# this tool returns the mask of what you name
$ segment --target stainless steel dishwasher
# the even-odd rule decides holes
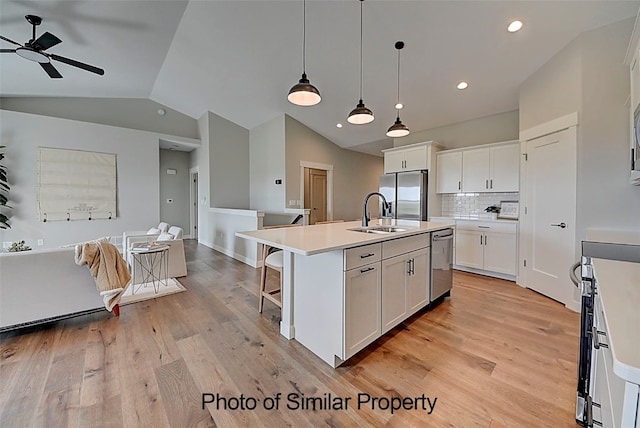
[[[452,285],[453,246],[453,229],[450,228],[432,232],[431,255],[431,276],[430,299],[432,302],[443,296],[449,296]]]

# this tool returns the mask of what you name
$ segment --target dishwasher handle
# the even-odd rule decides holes
[[[436,233],[432,234],[432,240],[435,241],[441,241],[452,240],[454,235],[452,230],[451,233],[443,234],[441,235]]]

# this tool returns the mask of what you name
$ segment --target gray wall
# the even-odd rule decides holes
[[[285,118],[283,114],[272,120],[254,128],[250,132],[250,209],[261,210],[268,212],[282,212],[285,206]],[[283,179],[283,184],[278,185],[274,184],[276,179]]]
[[[10,229],[0,231],[0,242],[24,240],[35,249],[38,239],[44,239],[43,248],[53,248],[61,245],[85,241],[107,236],[121,236],[125,230],[146,230],[159,222],[159,181],[158,177],[159,157],[157,134],[141,131],[4,110],[0,110],[0,144],[7,146],[4,163],[7,167],[11,188],[9,205],[13,206]],[[93,220],[40,222],[37,215],[36,186],[37,150],[38,146],[112,153],[117,156],[117,218],[112,220]]]
[[[286,202],[301,199],[300,192],[300,161],[312,162],[333,165],[333,175],[334,179],[333,190],[334,199],[333,212],[334,219],[353,220],[362,216],[362,200],[367,193],[378,190],[379,184],[379,176],[383,174],[383,159],[379,157],[348,150],[341,148],[289,116],[285,116],[286,150]]]
[[[249,141],[249,131],[242,127],[215,114],[209,113],[209,135],[210,193],[211,207],[249,209],[250,192]],[[202,143],[206,144],[204,138]]]
[[[518,110],[502,113],[434,128],[412,133],[406,137],[394,139],[394,147],[399,147],[404,145],[433,140],[443,145],[445,149],[451,149],[504,141],[515,140],[519,139],[519,123]]]
[[[91,98],[33,97],[1,97],[0,102],[1,109],[30,113],[126,128],[142,130],[195,139],[199,139],[197,121],[192,118],[153,101],[146,99]],[[164,109],[166,113],[163,117],[156,113],[159,108]]]
[[[173,226],[177,226],[183,228],[184,235],[190,235],[190,188],[189,175],[190,153],[182,151],[160,149],[159,156],[160,216],[161,221],[166,222]],[[173,169],[177,171],[175,175],[167,174],[167,169]],[[173,203],[168,203],[166,199],[171,199]]]
[[[599,228],[618,230],[640,230],[640,187],[629,185],[629,114],[627,100],[629,93],[629,69],[623,62],[633,26],[634,20],[630,19],[584,33],[562,50],[522,85],[520,97],[520,129],[524,130],[572,112],[578,112],[578,172],[577,195],[577,241],[585,239],[587,228]]]

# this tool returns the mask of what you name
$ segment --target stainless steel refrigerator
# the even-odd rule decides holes
[[[385,213],[382,209],[382,204],[380,204],[380,217],[415,220],[428,221],[427,207],[428,185],[428,171],[413,171],[411,172],[406,172],[387,174],[380,177],[380,181],[379,192],[383,194],[388,202],[392,204],[391,213]]]

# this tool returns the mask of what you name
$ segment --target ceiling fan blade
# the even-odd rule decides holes
[[[20,46],[22,46],[21,44],[14,41],[5,37],[0,35],[0,39],[4,40],[13,44]]]
[[[49,32],[45,32],[32,43],[33,47],[37,50],[41,50],[43,51],[58,44],[62,42],[59,38]]]
[[[61,78],[63,77],[58,71],[51,63],[47,62],[45,63],[39,63],[41,66],[47,73],[51,78]]]
[[[14,53],[17,51],[14,49],[0,49],[0,53]]]
[[[67,64],[73,66],[101,75],[104,75],[104,70],[94,66],[79,62],[75,60],[59,56],[55,54],[48,54],[50,58]]]

